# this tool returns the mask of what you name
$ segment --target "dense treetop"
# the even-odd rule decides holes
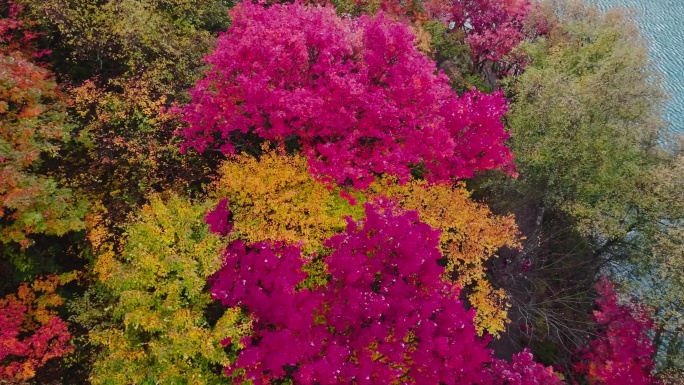
[[[189,126],[183,132],[187,146],[202,151],[215,148],[228,155],[245,148],[247,134],[278,143],[294,140],[308,158],[312,173],[319,178],[339,184],[351,183],[355,188],[365,188],[374,180],[373,175],[385,173],[397,176],[401,182],[408,181],[413,168],[420,167],[426,180],[441,181],[472,176],[475,171],[511,167],[512,155],[502,142],[507,138],[501,119],[507,104],[499,92],[489,95],[474,90],[459,98],[451,89],[446,76],[435,73],[434,64],[417,50],[414,44],[415,37],[405,25],[390,20],[382,14],[352,20],[338,17],[332,8],[309,7],[299,4],[263,6],[243,2],[232,10],[233,22],[227,33],[219,38],[217,48],[207,59],[212,68],[191,92],[193,99],[182,111]]]
[[[638,29],[623,12],[601,12],[576,0],[336,0],[328,1],[129,0],[7,0],[0,3],[0,382],[12,384],[380,384],[602,385],[613,384],[679,384],[684,377],[683,204],[681,137],[668,136],[659,111],[664,95]]]

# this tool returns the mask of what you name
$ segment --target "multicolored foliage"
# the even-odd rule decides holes
[[[458,26],[466,31],[467,41],[471,48],[473,59],[478,63],[486,61],[500,61],[525,39],[524,28],[524,22],[532,6],[529,0],[472,0],[470,1],[454,1],[451,10],[451,18]]]
[[[469,289],[467,297],[470,303],[477,311],[475,322],[478,334],[482,335],[484,331],[495,336],[504,331],[507,320],[506,294],[502,289],[493,289],[486,273],[486,262],[503,247],[518,248],[517,229],[513,216],[494,216],[487,206],[473,201],[462,183],[454,186],[440,185],[432,185],[423,181],[414,181],[399,186],[392,178],[384,178],[370,186],[369,192],[376,196],[385,196],[396,202],[404,209],[418,211],[421,220],[433,227],[441,230],[440,239],[441,250],[446,260],[446,274],[461,287]]]
[[[145,195],[161,187],[168,187],[168,173],[178,172],[183,162],[177,159],[178,150],[171,134],[177,122],[162,112],[167,99],[167,95],[161,95],[152,79],[134,79],[121,80],[122,90],[110,91],[90,79],[69,90],[73,99],[74,118],[78,123],[78,145],[72,147],[69,155],[72,159],[69,165],[72,169],[69,180],[72,185],[81,189],[94,201],[104,204],[110,214],[119,222],[137,204],[145,200]]]
[[[44,160],[57,155],[61,145],[68,141],[71,128],[66,121],[66,109],[68,101],[59,90],[50,71],[34,63],[28,52],[20,51],[19,46],[30,41],[31,32],[27,31],[19,38],[15,37],[27,23],[14,19],[21,8],[12,3],[10,7],[10,15],[0,21],[0,221],[0,243],[18,243],[25,248],[32,244],[31,235],[37,234],[60,235],[83,228],[83,208],[77,205],[70,190],[60,187],[54,178],[41,169]]]
[[[486,205],[474,202],[463,186],[431,185],[425,182],[413,181],[400,186],[394,178],[382,178],[374,182],[364,193],[328,186],[316,181],[308,172],[306,159],[299,155],[290,156],[280,155],[276,152],[268,152],[257,159],[244,155],[236,156],[221,166],[219,178],[213,187],[215,196],[229,199],[235,235],[250,243],[279,241],[291,245],[299,245],[305,255],[326,252],[322,242],[345,228],[345,215],[358,219],[364,217],[363,207],[350,204],[345,195],[362,203],[377,196],[385,196],[406,210],[417,210],[422,221],[441,230],[440,243],[445,257],[447,276],[468,291],[467,297],[471,305],[477,310],[476,325],[479,335],[486,331],[494,336],[504,330],[506,319],[505,292],[493,289],[487,277],[485,263],[502,247],[517,247],[515,222],[512,216],[503,217],[492,215]]]
[[[256,383],[329,384],[475,383],[488,385],[561,384],[558,374],[534,361],[565,364],[571,361],[540,354],[538,333],[554,334],[540,326],[532,341],[515,341],[518,317],[561,319],[572,312],[582,324],[578,340],[586,342],[594,266],[605,266],[601,257],[642,259],[660,284],[645,297],[654,308],[653,349],[645,331],[652,327],[641,308],[618,303],[614,289],[604,282],[596,319],[598,336],[580,356],[578,380],[598,384],[654,382],[652,359],[676,378],[681,334],[682,187],[679,169],[665,162],[657,146],[659,93],[637,32],[622,14],[600,16],[570,2],[513,0],[331,0],[338,14],[324,1],[241,3],[232,11],[233,25],[228,30],[231,0],[11,0],[0,3],[0,278],[0,296],[16,291],[13,283],[32,279],[38,271],[85,269],[78,284],[66,286],[69,326],[56,315],[58,278],[41,279],[0,300],[0,382],[32,382],[215,384],[251,379]],[[518,76],[506,83],[514,105],[508,118],[524,177],[477,195],[496,209],[473,200],[461,180],[491,169],[514,173],[503,118],[509,104],[497,88],[503,74]],[[522,232],[529,236],[521,249],[513,217],[492,214],[515,210]],[[203,154],[191,157],[179,150],[182,139]],[[551,303],[567,306],[567,313],[547,305],[548,313],[527,311]],[[74,196],[91,204],[82,234],[84,207]],[[575,281],[565,275],[580,276],[584,283],[563,291]],[[587,264],[569,263],[564,250]],[[515,307],[507,325],[508,301]],[[212,295],[232,307],[223,310]],[[62,362],[51,359],[73,350]]]
[[[4,53],[15,52],[20,52],[29,58],[38,58],[51,52],[48,50],[35,50],[35,40],[40,34],[35,31],[38,22],[31,20],[27,20],[23,18],[24,7],[19,2],[11,0],[6,0],[0,10],[0,51]]]
[[[404,25],[390,20],[381,14],[374,17],[363,16],[355,20],[338,17],[331,7],[308,8],[301,4],[275,5],[266,8],[246,1],[232,10],[233,23],[227,33],[219,38],[218,47],[206,60],[212,67],[191,92],[192,102],[183,108],[184,119],[190,124],[180,133],[186,138],[185,147],[201,151],[218,149],[226,155],[255,146],[254,138],[280,143],[295,141],[308,158],[311,171],[317,178],[342,185],[351,184],[356,188],[367,188],[377,174],[392,174],[405,183],[414,169],[420,168],[425,178],[431,181],[446,181],[471,176],[478,170],[512,168],[512,155],[503,144],[507,137],[500,119],[506,110],[506,103],[500,91],[489,95],[473,90],[459,98],[450,88],[446,76],[435,73],[435,65],[415,48],[413,33]]]
[[[59,277],[53,275],[35,280],[32,284],[24,283],[19,286],[17,294],[10,294],[0,300],[0,383],[21,383],[34,377],[37,369],[46,364],[48,360],[60,357],[72,351],[73,347],[69,343],[71,335],[68,329],[68,324],[58,316],[53,308],[60,306],[64,303],[63,298],[55,293],[58,286],[68,282],[74,275]]]
[[[127,215],[144,204],[149,194],[174,188],[178,191],[186,191],[189,185],[203,179],[211,169],[205,164],[199,164],[189,157],[180,157],[178,138],[171,134],[180,127],[180,122],[164,112],[170,103],[187,100],[187,91],[201,74],[203,56],[209,53],[215,42],[215,33],[227,27],[229,2],[218,0],[133,0],[117,1],[18,0],[25,6],[26,17],[40,22],[44,35],[41,41],[47,41],[54,51],[50,58],[56,71],[60,71],[61,79],[70,85],[67,90],[73,101],[73,110],[68,111],[74,124],[73,141],[63,148],[64,160],[56,167],[71,188],[78,191],[90,201],[103,204],[112,226],[125,222]]]
[[[407,22],[413,23],[415,28],[420,31],[424,23],[435,20],[448,26],[450,30],[464,31],[464,40],[470,47],[472,58],[478,65],[486,61],[500,61],[525,38],[524,29],[524,23],[533,5],[527,0],[437,0],[415,1],[377,0],[334,0],[330,2],[342,13],[361,14],[374,14],[380,11],[388,14],[392,17]],[[318,3],[329,3],[326,1],[318,1]]]
[[[416,211],[404,212],[389,201],[377,200],[373,204],[365,203],[366,217],[358,223],[349,218],[346,231],[331,238],[324,244],[333,251],[325,258],[331,280],[325,285],[310,289],[297,287],[307,275],[302,269],[305,262],[298,247],[281,244],[258,243],[247,245],[241,241],[234,241],[226,251],[224,266],[212,280],[212,295],[226,306],[241,306],[254,316],[253,335],[240,341],[244,346],[235,363],[225,369],[227,373],[261,384],[290,377],[296,384],[321,384],[352,383],[360,384],[417,383],[463,383],[492,384],[495,377],[514,378],[516,373],[526,373],[528,380],[552,384],[561,382],[554,373],[528,360],[517,359],[512,370],[506,363],[496,361],[496,375],[487,365],[494,361],[484,339],[478,339],[473,323],[473,311],[464,311],[456,286],[443,280],[444,268],[437,263],[442,257],[439,247],[439,231],[420,221]]]

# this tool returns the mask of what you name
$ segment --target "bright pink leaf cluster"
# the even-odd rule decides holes
[[[73,347],[69,345],[70,335],[67,324],[63,320],[56,316],[51,317],[48,321],[30,334],[22,329],[27,315],[27,306],[16,300],[11,299],[5,301],[0,310],[0,384],[4,380],[11,381],[20,381],[33,377],[35,369],[41,367],[51,358],[59,357],[68,352],[72,351]]]
[[[469,0],[463,1],[455,0],[453,4],[451,15],[455,23],[466,31],[468,42],[471,48],[472,55],[478,63],[486,60],[499,61],[521,42],[525,37],[523,29],[523,24],[530,10],[531,5],[528,0]]]
[[[234,365],[226,369],[227,374],[234,375],[244,370],[244,379],[250,379],[256,384],[267,384],[276,379],[292,378],[295,384],[387,384],[391,383],[446,384],[559,384],[556,374],[532,361],[530,353],[524,353],[510,364],[492,358],[492,351],[486,348],[487,340],[478,338],[473,323],[473,312],[465,310],[458,296],[459,289],[441,279],[444,268],[440,266],[439,231],[419,221],[417,212],[402,212],[387,203],[366,204],[366,219],[358,223],[349,220],[346,231],[329,239],[325,245],[333,251],[325,258],[330,276],[328,285],[312,289],[296,289],[307,275],[301,270],[305,261],[297,247],[260,243],[248,246],[240,241],[234,242],[227,250],[224,267],[212,280],[212,296],[227,306],[243,306],[254,318],[252,336],[242,341],[245,346]]]
[[[309,158],[312,173],[319,178],[340,184],[351,183],[358,188],[366,188],[377,174],[388,173],[406,182],[413,166],[424,166],[426,180],[439,181],[468,177],[478,170],[503,168],[512,169],[512,154],[503,144],[508,136],[500,119],[508,106],[500,91],[490,95],[473,90],[460,99],[451,89],[444,73],[436,74],[436,65],[417,50],[414,43],[415,36],[407,26],[390,20],[381,14],[375,17],[363,16],[359,19],[339,18],[332,7],[307,7],[299,3],[265,7],[244,1],[232,10],[233,23],[228,32],[219,38],[217,49],[206,59],[212,67],[191,92],[192,102],[182,110],[188,127],[181,132],[186,140],[184,148],[192,147],[201,152],[213,147],[229,155],[241,149],[235,146],[249,134],[273,142],[296,138]]]
[[[535,362],[532,355],[527,348],[524,351],[514,355],[510,363],[500,360],[495,360],[493,368],[494,377],[493,384],[518,385],[559,385],[563,384],[559,376],[554,373],[552,367],[545,367]]]
[[[233,229],[231,220],[232,220],[231,214],[228,208],[228,199],[224,199],[220,200],[217,207],[207,213],[205,217],[206,224],[209,224],[209,231],[225,236]]]
[[[654,365],[652,359],[654,348],[649,332],[653,326],[653,321],[644,309],[635,304],[620,304],[618,296],[613,283],[604,277],[597,285],[596,289],[600,296],[597,302],[599,309],[594,312],[594,318],[600,328],[597,339],[593,340],[587,349],[582,352],[583,361],[575,366],[575,370],[586,375],[591,384],[610,385],[648,385],[657,383],[651,373]]]

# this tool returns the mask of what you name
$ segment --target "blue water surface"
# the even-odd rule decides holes
[[[666,106],[665,115],[673,130],[684,134],[684,0],[588,0],[589,2],[597,5],[604,10],[610,7],[619,6],[635,10],[635,20],[641,28],[643,34],[648,40],[653,61],[665,77],[665,87],[671,98]]]

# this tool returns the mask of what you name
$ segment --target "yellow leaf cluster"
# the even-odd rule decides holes
[[[96,361],[91,380],[93,384],[104,383],[122,384],[129,383],[142,383],[145,375],[136,369],[135,363],[144,361],[146,357],[146,353],[141,344],[133,344],[126,336],[123,330],[109,328],[103,331],[97,331],[89,333],[89,338],[91,343],[102,346],[107,353],[107,357],[105,357],[101,360]]]
[[[346,223],[343,216],[362,217],[363,209],[360,205],[351,206],[345,198],[340,197],[340,189],[327,186],[316,181],[309,173],[306,158],[300,155],[288,156],[281,155],[276,152],[268,152],[257,159],[244,155],[240,155],[222,165],[219,172],[220,176],[214,187],[216,197],[229,198],[234,222],[234,228],[238,236],[250,242],[271,241],[276,240],[294,244],[301,244],[305,255],[321,250],[323,241],[338,232],[344,230]]]
[[[93,267],[93,271],[100,281],[104,282],[112,276],[111,272],[115,261],[115,246],[116,240],[109,231],[109,226],[111,223],[106,216],[107,210],[101,205],[94,205],[90,212],[85,216],[86,228],[86,239],[90,245],[93,254],[97,255],[97,259]]]
[[[423,181],[413,181],[399,186],[394,178],[382,178],[369,187],[369,193],[373,195],[383,195],[397,202],[403,209],[419,211],[421,220],[433,227],[441,229],[441,243],[442,251],[447,260],[447,274],[455,279],[460,286],[474,289],[468,298],[477,313],[475,323],[479,334],[486,332],[496,336],[504,329],[506,317],[505,293],[500,290],[494,290],[487,280],[485,262],[490,258],[502,247],[518,248],[519,244],[517,240],[518,233],[513,216],[495,216],[486,205],[473,201],[462,183],[455,186],[441,185],[431,185]]]
[[[491,335],[496,336],[505,330],[505,326],[508,321],[507,314],[507,310],[510,305],[506,301],[506,292],[502,289],[493,289],[490,283],[485,278],[477,281],[472,293],[468,295],[468,300],[476,311],[476,315],[474,321],[478,334],[482,335],[485,331]]]
[[[418,49],[422,52],[428,55],[433,53],[434,49],[432,45],[432,40],[431,36],[429,32],[423,28],[422,23],[417,23],[413,25],[413,30],[416,36],[415,44]]]

